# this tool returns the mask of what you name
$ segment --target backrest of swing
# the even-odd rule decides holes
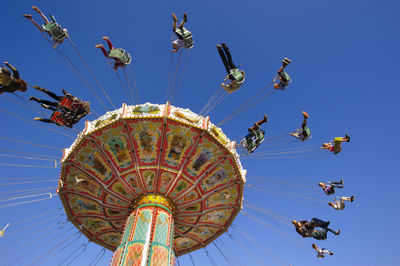
[[[115,48],[110,51],[108,55],[111,58],[116,59],[120,61],[125,64],[130,64],[131,60],[131,57],[129,53],[128,53],[124,50],[120,48]]]
[[[244,76],[240,70],[236,68],[230,71],[230,75],[239,83],[242,83],[244,80]]]
[[[283,82],[289,82],[290,80],[291,79],[289,74],[288,74],[284,71],[283,71],[279,73],[279,75],[281,78]]]
[[[50,21],[50,22],[44,25],[43,24],[43,29],[50,34],[52,38],[54,38],[55,41],[62,41],[66,36],[65,31],[60,27],[62,26],[58,25],[55,21]]]
[[[63,113],[62,113],[59,111],[54,111],[50,119],[55,122],[59,124],[64,126],[65,124]]]
[[[175,29],[175,33],[179,36],[180,36],[184,43],[184,47],[188,49],[192,48],[194,44],[191,32],[186,29],[187,28],[181,27],[183,28],[177,28]]]
[[[311,132],[308,126],[305,126],[304,130],[303,131],[303,135],[308,138],[309,137],[311,136]]]
[[[70,95],[65,95],[62,99],[60,103],[59,101],[60,108],[62,108],[71,109],[73,101],[73,97],[69,96]]]
[[[72,112],[74,117],[78,112],[79,112],[82,106],[83,102],[78,98],[74,97],[70,95],[65,95],[59,103],[59,108],[62,109],[67,112]]]

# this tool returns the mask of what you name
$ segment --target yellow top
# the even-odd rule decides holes
[[[150,193],[150,194],[143,195],[136,199],[133,204],[133,207],[136,208],[139,206],[147,204],[156,204],[161,205],[165,207],[175,216],[177,212],[177,208],[174,202],[169,198],[163,195],[154,193]]]

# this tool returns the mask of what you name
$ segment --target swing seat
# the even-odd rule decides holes
[[[113,49],[109,52],[108,57],[120,62],[121,62],[125,65],[126,65],[130,64],[132,59],[129,53],[128,53],[124,50],[120,48],[115,48],[117,49]]]
[[[238,69],[237,68],[230,70],[229,76],[233,77],[235,81],[239,82],[238,83],[238,84],[242,84],[244,81],[244,77],[243,73]]]
[[[291,78],[289,74],[288,74],[284,71],[278,73],[281,81],[285,83],[287,83],[287,85],[291,82]]]
[[[258,129],[247,135],[245,137],[240,143],[243,148],[249,153],[252,153],[264,140],[265,131],[263,130]]]
[[[77,123],[80,119],[76,120],[78,115],[82,118],[88,114],[89,114],[90,110],[88,102],[84,102],[78,98],[74,97],[71,95],[65,95],[59,104],[59,108],[65,112],[66,113],[70,113],[74,114],[72,116],[74,121],[77,120],[77,121],[73,123]]]
[[[303,129],[302,134],[305,138],[306,139],[310,138],[311,136],[311,132],[308,126],[305,126],[304,131]]]
[[[62,29],[60,25],[59,25],[54,21],[52,21],[44,25],[42,25],[44,31],[46,31],[52,38],[56,43],[62,43],[65,38],[67,38],[67,36],[66,32]]]
[[[186,29],[187,28],[181,27],[183,28],[177,28],[175,29],[175,33],[179,38],[183,40],[184,44],[184,47],[187,49],[189,49],[193,47],[194,43],[193,41],[191,32]]]
[[[58,111],[54,111],[51,117],[50,118],[51,120],[61,126],[67,126],[65,122],[64,116],[62,112]]]

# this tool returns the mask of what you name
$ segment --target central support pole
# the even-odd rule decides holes
[[[115,250],[111,264],[112,266],[125,265],[149,266],[150,265],[163,265],[168,266],[172,265],[175,259],[175,255],[173,249],[174,217],[176,213],[176,206],[172,201],[164,196],[157,194],[148,194],[140,197],[133,204],[134,209],[127,220],[123,237],[121,242],[117,249]]]

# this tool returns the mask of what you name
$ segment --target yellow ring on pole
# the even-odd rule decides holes
[[[143,195],[136,199],[132,205],[134,209],[142,205],[155,204],[161,205],[165,207],[167,209],[175,216],[177,212],[177,208],[175,204],[172,200],[165,196],[160,194],[155,193],[151,193],[149,194]]]

